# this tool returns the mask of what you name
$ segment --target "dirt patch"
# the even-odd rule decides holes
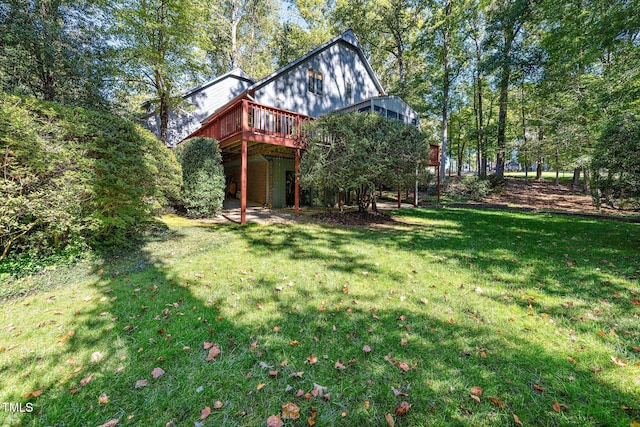
[[[324,212],[312,215],[311,218],[316,221],[324,223],[333,224],[357,226],[367,226],[390,223],[394,222],[394,220],[390,215],[378,212],[366,212],[352,211],[342,212],[336,211],[334,212]]]
[[[591,196],[577,191],[572,191],[570,183],[561,183],[557,185],[552,181],[543,180],[539,181],[531,180],[527,183],[522,179],[507,179],[505,188],[498,192],[491,195],[475,205],[481,207],[501,209],[543,212],[550,212],[594,217],[623,219],[629,216],[636,216],[628,220],[638,221],[637,212],[623,211],[604,206],[599,210],[594,204]]]

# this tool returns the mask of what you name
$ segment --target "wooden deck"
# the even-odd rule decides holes
[[[192,133],[189,137],[203,136],[215,139],[219,142],[223,157],[223,162],[239,157],[241,164],[241,176],[240,185],[241,223],[246,224],[247,194],[247,173],[249,150],[253,154],[271,155],[283,157],[289,157],[295,159],[295,196],[294,211],[298,216],[300,197],[299,173],[301,150],[306,147],[302,139],[302,126],[305,121],[311,120],[310,117],[285,110],[263,105],[253,101],[244,93],[239,96],[226,107],[210,116],[196,132]]]
[[[246,98],[239,98],[224,109],[211,116],[198,131],[190,136],[204,136],[216,139],[220,144],[222,150],[232,151],[242,141],[249,141],[252,145],[265,144],[295,149],[304,148],[301,138],[301,128],[304,122],[310,120],[310,117],[289,111],[259,104]]]

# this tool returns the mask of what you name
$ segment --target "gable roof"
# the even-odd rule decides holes
[[[181,97],[186,98],[193,94],[205,89],[220,82],[225,79],[230,78],[235,78],[239,80],[243,80],[247,82],[251,85],[256,82],[242,70],[240,68],[236,68],[229,72],[220,76],[218,76],[198,86],[188,90]]]
[[[366,58],[355,33],[350,28],[348,30],[325,43],[308,53],[267,76],[250,86],[247,90],[250,94],[261,88],[282,74],[294,68],[301,63],[332,46],[337,43],[344,43],[354,48],[380,94],[387,95],[371,66]]]

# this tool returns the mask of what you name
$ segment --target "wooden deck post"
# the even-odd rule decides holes
[[[241,193],[241,224],[246,224],[247,191],[247,178],[248,156],[248,141],[243,137],[241,143]],[[242,107],[242,122],[241,124],[243,133],[248,127],[248,107],[247,100],[243,100]]]
[[[300,191],[299,179],[300,169],[300,164],[301,152],[300,148],[296,148],[295,161],[295,175],[294,198],[294,212],[295,216],[299,215]]]
[[[246,224],[246,218],[247,196],[247,163],[248,151],[247,142],[244,138],[242,141],[241,164],[241,224]]]

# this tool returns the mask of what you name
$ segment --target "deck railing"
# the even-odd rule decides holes
[[[246,131],[258,134],[293,140],[300,140],[302,122],[309,120],[309,117],[284,110],[259,104],[247,99],[239,99],[214,117],[204,128],[202,134],[215,139],[222,143],[223,141]]]

